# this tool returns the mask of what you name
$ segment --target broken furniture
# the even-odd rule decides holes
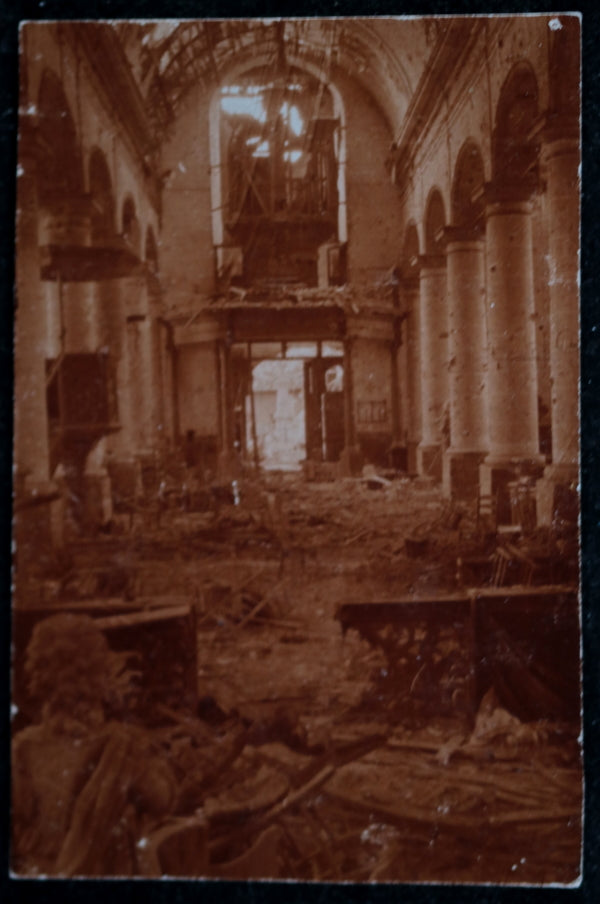
[[[337,609],[337,617],[344,632],[353,628],[372,645],[381,648],[387,659],[387,669],[382,670],[378,679],[378,700],[410,714],[450,713],[472,719],[485,690],[492,684],[504,706],[521,718],[577,719],[579,715],[579,623],[577,590],[568,586],[476,588],[456,593],[417,598],[409,597],[389,601],[344,603]]]
[[[120,599],[87,600],[80,602],[49,604],[15,608],[13,615],[13,700],[23,715],[33,720],[34,708],[27,690],[24,671],[26,649],[35,625],[49,616],[67,612],[91,615],[100,629],[106,632],[112,649],[116,651],[132,651],[140,657],[136,666],[141,672],[141,684],[137,708],[144,712],[151,711],[157,702],[174,704],[192,710],[197,703],[197,665],[196,612],[188,597],[147,597],[131,602]]]

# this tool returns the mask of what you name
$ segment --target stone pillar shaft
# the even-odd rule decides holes
[[[390,342],[391,382],[391,406],[392,440],[393,444],[398,444],[401,439],[402,409],[402,402],[400,380],[400,352],[401,344],[400,333],[401,327],[398,323],[395,327],[398,333],[394,340]]]
[[[450,242],[447,248],[448,266],[450,422],[451,452],[480,452],[487,449],[488,439],[486,393],[486,341],[484,311],[485,295],[484,250],[482,241]]]
[[[156,321],[148,315],[140,324],[140,358],[143,386],[143,441],[145,449],[155,451],[159,444],[160,402],[161,391],[157,356]]]
[[[572,478],[577,474],[579,442],[578,394],[579,378],[579,293],[578,282],[579,260],[579,150],[577,138],[553,140],[544,149],[546,188],[545,204],[547,213],[550,278],[550,360],[552,387],[552,455],[553,467],[572,471]]]
[[[124,378],[121,385],[123,401],[131,409],[131,438],[134,445],[134,453],[155,451],[159,445],[162,408],[161,404],[162,392],[156,319],[152,314],[152,307],[149,300],[147,282],[144,276],[128,278],[123,284],[123,291],[126,297],[125,308],[127,315],[127,343],[123,353],[127,362],[129,385]]]
[[[472,498],[477,496],[479,479],[479,467],[488,449],[488,433],[486,373],[485,288],[484,246],[482,241],[463,238],[449,241],[447,246],[448,278],[450,438],[450,446],[444,458],[444,487],[446,494],[455,498]]]
[[[432,261],[425,257],[420,275],[420,360],[422,419],[421,439],[418,456],[419,472],[441,479],[442,468],[444,408],[448,399],[447,312],[447,285],[445,260],[437,257]]]
[[[228,457],[232,449],[231,428],[230,384],[229,361],[229,351],[225,342],[220,340],[218,343],[218,358],[220,421],[221,453]]]
[[[407,313],[406,328],[406,379],[407,441],[408,471],[414,473],[417,469],[417,448],[421,438],[422,411],[421,388],[420,317],[419,284],[417,279],[406,281],[404,288],[404,302]]]
[[[487,261],[488,383],[490,446],[489,462],[509,462],[513,460],[539,460],[536,349],[535,336],[531,204],[523,201],[504,201],[489,204],[486,212]]]
[[[102,346],[101,331],[101,303],[99,295],[99,284],[92,282],[67,282],[62,285],[60,299],[63,340],[63,349],[66,354],[79,353],[94,353]]]
[[[354,387],[352,363],[352,349],[353,341],[351,338],[347,338],[344,343],[344,415],[345,437],[345,447],[351,448],[356,444],[355,431],[354,406]]]
[[[118,415],[120,430],[110,437],[109,444],[112,453],[119,459],[132,459],[136,450],[133,426],[135,422],[136,413],[135,409],[130,364],[130,351],[127,332],[127,301],[131,287],[131,281],[127,278],[111,281],[111,298],[102,296],[106,306],[104,310],[104,328],[110,331],[110,351],[115,360]]]
[[[23,474],[32,488],[49,480],[49,456],[45,361],[47,355],[46,340],[46,318],[43,306],[44,301],[40,277],[40,263],[38,245],[38,217],[35,152],[29,145],[25,128],[21,133],[19,149],[19,164],[17,190],[16,267],[17,307],[16,313],[15,404],[15,461],[17,473]]]

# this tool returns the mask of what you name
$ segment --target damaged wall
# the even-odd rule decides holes
[[[202,304],[215,288],[215,268],[211,219],[211,178],[209,118],[210,96],[198,87],[191,91],[180,112],[172,134],[162,151],[162,163],[165,175],[163,198],[163,219],[161,257],[161,268],[170,309],[187,311]]]
[[[186,310],[202,304],[215,289],[215,259],[213,250],[210,139],[211,95],[197,88],[190,92],[180,112],[169,141],[165,144],[162,155],[164,177],[161,269],[171,311]],[[389,201],[395,196],[385,164],[393,134],[379,109],[362,87],[340,74],[335,83],[340,93],[346,116],[346,184],[348,227],[348,282],[375,282],[387,276],[396,257],[400,231],[400,205]],[[221,163],[227,156],[221,147]]]
[[[390,177],[385,165],[393,135],[380,110],[364,90],[348,79],[343,79],[339,85],[346,111],[348,242],[347,278],[349,283],[368,283],[386,279],[396,259],[400,242],[401,208],[397,190],[390,182]]]
[[[178,390],[178,408],[180,432],[183,436],[191,429],[200,437],[216,436],[218,432],[218,387],[216,369],[216,353],[214,344],[197,344],[181,346],[177,351],[176,374]]]

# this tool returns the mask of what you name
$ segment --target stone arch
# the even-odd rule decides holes
[[[539,153],[538,145],[531,137],[532,130],[538,118],[539,96],[538,84],[533,68],[527,60],[518,61],[512,68],[503,83],[496,109],[496,116],[492,144],[492,168],[494,181],[498,184],[524,186],[533,182],[537,177],[537,169]]]
[[[91,204],[91,227],[92,243],[103,243],[115,235],[115,206],[111,175],[104,153],[97,147],[92,149],[89,161],[89,188]]]
[[[451,221],[453,226],[473,230],[482,228],[485,208],[485,204],[483,192],[485,179],[484,165],[480,148],[474,140],[469,138],[463,144],[460,150],[456,161],[451,196]]]
[[[38,187],[40,206],[52,209],[59,200],[83,195],[83,170],[75,123],[60,78],[50,69],[45,69],[41,78],[38,95]]]
[[[430,255],[443,253],[444,249],[443,236],[442,232],[446,224],[446,218],[445,207],[442,195],[439,189],[435,187],[429,193],[426,207],[424,235],[425,237],[425,253]]]
[[[123,202],[121,216],[121,229],[123,237],[127,242],[135,253],[139,256],[141,248],[141,235],[140,226],[136,212],[135,203],[132,196],[128,194]]]

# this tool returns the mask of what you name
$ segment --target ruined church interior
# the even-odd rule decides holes
[[[16,241],[13,660],[12,665],[12,871],[18,876],[273,879],[337,882],[449,882],[569,885],[580,876],[582,798],[579,645],[579,277],[580,19],[576,14],[551,16],[29,22],[21,26]]]

